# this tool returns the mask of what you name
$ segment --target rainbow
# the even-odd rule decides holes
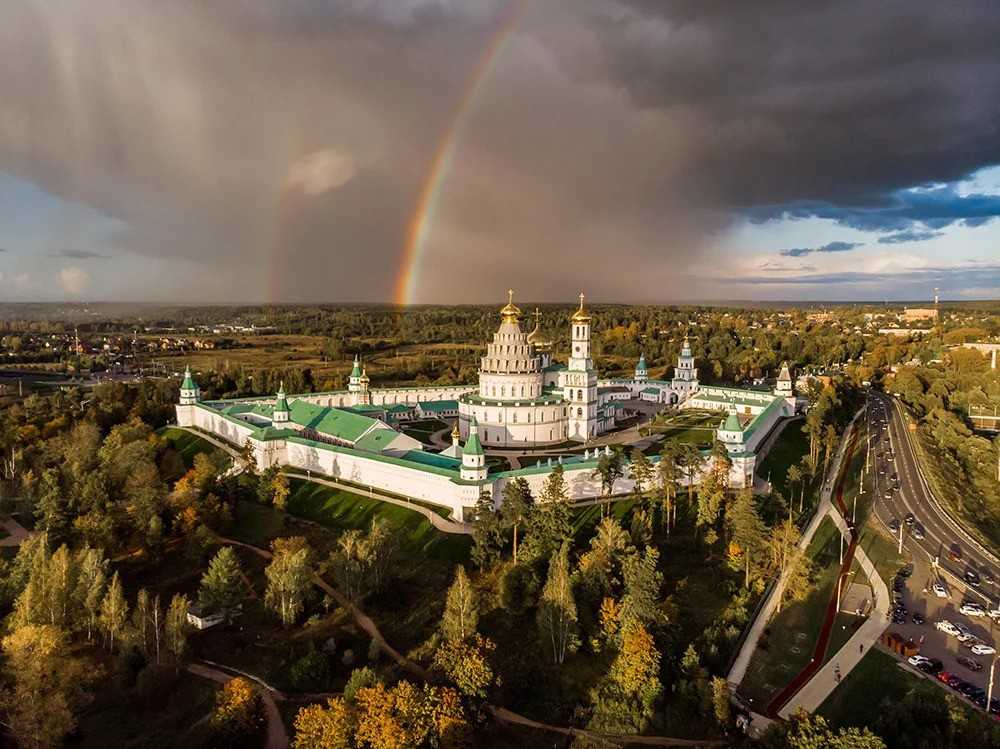
[[[527,7],[527,0],[516,0],[490,39],[471,74],[448,127],[438,145],[417,198],[415,209],[407,226],[404,248],[393,296],[395,304],[403,305],[411,303],[419,278],[420,261],[426,249],[427,240],[440,199],[443,184],[457,153],[464,129],[479,97],[513,33],[518,27]]]

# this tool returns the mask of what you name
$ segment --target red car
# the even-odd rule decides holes
[[[947,683],[949,679],[953,677],[951,673],[946,671],[942,671],[935,675],[938,680],[944,683]]]

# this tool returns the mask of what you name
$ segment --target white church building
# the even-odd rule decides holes
[[[689,340],[685,337],[672,380],[650,380],[645,357],[641,356],[631,379],[598,379],[591,350],[591,320],[581,293],[579,307],[571,318],[571,346],[565,366],[552,363],[548,345],[537,342],[538,322],[529,334],[520,329],[521,312],[509,291],[508,302],[500,311],[501,323],[481,360],[478,385],[370,389],[370,378],[356,357],[347,390],[286,395],[281,387],[276,396],[203,402],[189,369],[185,373],[176,410],[178,425],[199,429],[237,447],[251,445],[258,468],[281,465],[328,476],[342,481],[448,507],[457,519],[469,519],[481,492],[488,491],[499,503],[506,482],[523,476],[536,492],[556,465],[562,465],[573,500],[600,495],[602,486],[594,474],[600,454],[610,448],[586,448],[583,454],[552,456],[530,468],[491,472],[486,451],[556,447],[574,442],[583,444],[615,428],[625,401],[634,400],[685,408],[706,409],[724,414],[715,435],[724,443],[733,462],[730,484],[739,487],[751,481],[756,460],[777,423],[796,412],[797,404],[788,367],[784,365],[774,393],[700,385]],[[458,413],[450,447],[436,453],[395,427],[401,422],[426,413],[452,417]],[[617,482],[613,493],[630,492],[633,484],[627,475]]]

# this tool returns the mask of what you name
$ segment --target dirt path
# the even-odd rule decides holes
[[[18,546],[30,536],[29,532],[12,518],[8,516],[4,516],[0,518],[0,525],[10,535],[0,540],[0,547],[11,547]]]
[[[272,689],[265,688],[260,690],[267,720],[267,749],[289,749],[289,740],[276,702],[285,699],[283,694]],[[188,664],[187,670],[194,675],[222,684],[226,684],[236,676],[215,668],[196,663]]]

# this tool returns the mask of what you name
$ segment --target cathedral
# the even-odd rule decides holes
[[[600,433],[606,421],[599,418],[597,378],[591,354],[590,329],[591,318],[584,308],[584,295],[580,294],[580,306],[571,318],[572,340],[568,364],[564,367],[553,365],[547,348],[537,343],[538,325],[528,334],[520,328],[521,311],[513,302],[513,291],[508,291],[508,304],[500,310],[501,323],[481,360],[477,390],[459,397],[460,433],[465,438],[474,419],[478,424],[479,436],[485,446],[540,446],[572,441],[584,442]]]

